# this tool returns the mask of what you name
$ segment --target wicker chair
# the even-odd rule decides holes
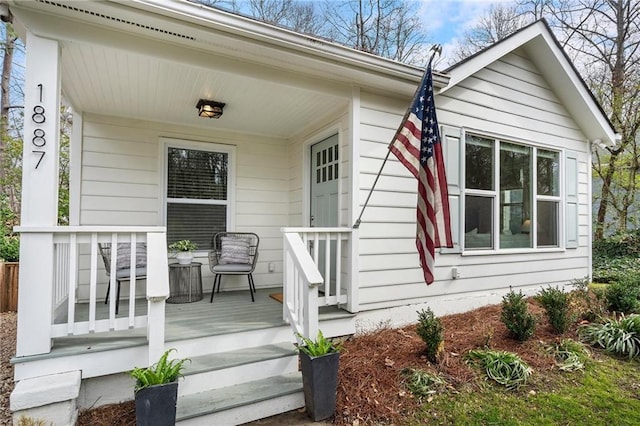
[[[210,301],[213,302],[214,294],[217,286],[217,292],[220,292],[221,279],[223,275],[247,275],[252,302],[254,302],[255,285],[252,274],[257,263],[258,255],[259,238],[257,234],[253,233],[235,232],[221,232],[215,234],[212,238],[212,249],[209,253],[209,266],[211,271],[214,275],[214,281]]]
[[[115,314],[118,314],[120,294],[121,281],[130,281],[131,276],[130,259],[131,251],[129,243],[119,243],[117,249],[116,278],[117,285],[116,306]],[[136,246],[136,263],[135,270],[136,280],[142,279],[146,279],[146,243],[138,243]],[[107,276],[110,277],[111,269],[111,244],[104,244],[98,243],[99,251],[103,260]],[[111,281],[109,281],[105,299],[105,304],[107,304],[109,298]]]

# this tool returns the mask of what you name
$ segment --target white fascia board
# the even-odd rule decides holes
[[[541,20],[509,37],[447,70],[450,76],[449,85],[441,89],[439,93],[445,92],[480,70],[517,49],[522,47],[528,52],[541,73],[576,121],[587,137],[591,140],[599,139],[606,145],[615,145],[617,136],[608,119],[595,100],[571,63],[554,39],[547,26]]]
[[[616,144],[617,135],[610,122],[574,67],[548,31],[544,31],[537,37],[531,40],[525,45],[525,49],[537,63],[539,70],[553,90],[562,101],[580,127],[591,141],[599,139],[607,146],[612,146]]]
[[[375,55],[349,48],[336,43],[271,25],[253,19],[183,0],[112,0],[113,3],[117,3],[167,17],[194,24],[240,37],[250,39],[273,46],[299,52],[304,56],[310,56],[330,62],[335,62],[367,72],[373,72],[385,75],[390,78],[420,82],[424,72],[423,68],[405,64]],[[434,73],[434,86],[443,88],[448,82],[448,78],[445,74]]]
[[[520,31],[512,36],[497,43],[483,51],[453,66],[448,70],[450,78],[448,86],[441,89],[440,93],[443,93],[490,64],[510,53],[540,34],[544,25],[540,22]]]

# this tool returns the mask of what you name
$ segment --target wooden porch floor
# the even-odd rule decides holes
[[[268,295],[281,292],[281,288],[257,289],[254,303],[252,303],[248,290],[216,293],[213,303],[209,303],[210,293],[205,293],[203,299],[197,302],[178,304],[166,303],[165,340],[168,342],[275,327],[286,325],[282,318],[282,304]],[[114,332],[55,338],[50,356],[63,356],[70,353],[106,350],[146,344],[146,329],[133,329]],[[320,318],[332,318],[352,315],[335,307],[325,307],[320,309]],[[80,321],[88,320],[88,304],[77,304],[76,319]],[[96,318],[108,318],[108,306],[100,302],[97,306]],[[140,298],[136,303],[136,315],[145,315],[147,310],[147,302]],[[122,298],[119,308],[119,317],[126,317],[129,308],[128,303]],[[61,317],[56,319],[56,323],[65,322],[66,312]]]

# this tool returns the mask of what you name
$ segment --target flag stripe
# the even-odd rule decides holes
[[[451,232],[447,183],[441,143],[435,108],[431,67],[430,62],[411,104],[389,147],[390,150],[418,180],[418,199],[416,213],[416,243],[425,282],[430,285],[434,280],[435,247],[454,247]]]

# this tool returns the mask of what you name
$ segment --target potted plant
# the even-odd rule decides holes
[[[339,357],[340,345],[336,345],[332,340],[325,338],[321,331],[319,330],[315,341],[298,334],[301,343],[298,347],[303,380],[303,386],[306,409],[311,418],[315,421],[325,420],[335,414]]]
[[[136,380],[135,389],[136,421],[138,426],[147,426],[174,425],[176,417],[176,408],[178,385],[178,380],[185,363],[189,359],[176,359],[168,360],[168,356],[173,349],[168,349],[153,366],[145,368],[134,368],[129,374]]]
[[[179,264],[187,265],[191,263],[194,256],[193,255],[192,251],[198,249],[198,245],[189,240],[185,239],[173,243],[168,246],[169,250],[175,253],[175,256]]]

